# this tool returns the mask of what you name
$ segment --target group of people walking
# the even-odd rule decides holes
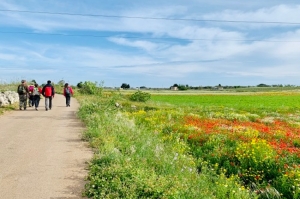
[[[35,107],[35,111],[36,109],[38,112],[39,103],[42,95],[45,99],[45,110],[47,111],[52,109],[52,99],[54,98],[55,94],[55,90],[50,80],[47,81],[47,84],[42,87],[42,88],[36,83],[33,85],[28,86],[26,82],[26,80],[22,80],[20,85],[18,87],[17,91],[19,95],[19,109],[22,110],[22,107],[25,111],[27,107],[27,101],[28,99],[29,107]],[[70,108],[70,103],[71,95],[73,95],[73,90],[71,86],[70,87],[68,83],[65,83],[63,90],[63,95],[65,96],[66,100],[66,106]]]

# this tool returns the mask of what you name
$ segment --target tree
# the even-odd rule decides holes
[[[188,90],[188,87],[185,87],[188,85],[178,85],[178,89],[181,90]]]
[[[262,84],[257,85],[257,87],[271,87],[269,85],[261,83]]]
[[[129,89],[130,87],[130,85],[126,83],[122,83],[121,88],[125,89]]]
[[[83,87],[83,83],[81,82],[80,82],[77,84],[77,88],[82,88]]]

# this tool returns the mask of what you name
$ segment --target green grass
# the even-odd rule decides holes
[[[170,105],[174,105],[179,107],[229,107],[238,110],[256,112],[265,112],[263,111],[272,112],[287,112],[291,113],[299,110],[300,106],[300,93],[277,93],[272,95],[273,94],[252,94],[244,95],[246,94],[236,95],[201,95],[151,95],[151,102],[156,103],[165,103]]]
[[[4,114],[4,112],[15,110],[17,108],[18,108],[17,102],[16,104],[10,105],[4,107],[0,107],[0,115]]]
[[[4,84],[0,84],[0,92],[9,91],[17,91],[17,88],[20,83],[14,82],[16,83]]]

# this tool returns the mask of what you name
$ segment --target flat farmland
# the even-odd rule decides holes
[[[222,107],[233,108],[239,110],[259,112],[263,110],[267,111],[286,112],[294,112],[299,110],[300,106],[300,93],[296,92],[284,92],[280,93],[263,93],[255,94],[251,93],[229,94],[174,94],[151,94],[151,101],[154,102],[165,103],[171,105],[182,106],[199,107]]]
[[[106,195],[115,194],[137,196],[132,198],[229,198],[236,199],[245,198],[275,198],[296,199],[300,198],[300,111],[300,93],[296,91],[266,92],[237,92],[149,91],[141,91],[151,93],[150,101],[143,102],[130,101],[129,95],[135,94],[136,90],[123,90],[115,96],[107,92],[101,99],[97,96],[82,96],[80,116],[85,121],[88,128],[85,135],[101,153],[93,163],[85,194],[92,197],[102,194],[104,189]],[[117,101],[122,107],[116,109],[110,98],[118,96]],[[105,98],[112,108],[103,105]],[[112,191],[111,187],[119,187]]]

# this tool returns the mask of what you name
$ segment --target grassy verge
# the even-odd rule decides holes
[[[6,112],[14,110],[19,107],[18,106],[17,104],[12,104],[14,105],[3,106],[5,107],[0,107],[0,115],[4,114]]]

